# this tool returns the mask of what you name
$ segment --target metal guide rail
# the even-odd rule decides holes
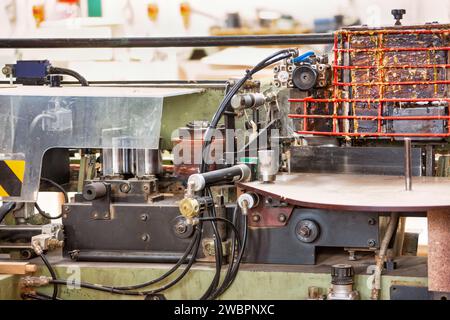
[[[303,135],[341,136],[356,137],[450,137],[449,115],[448,74],[450,65],[448,60],[450,25],[432,26],[426,26],[418,29],[408,28],[379,30],[375,29],[358,30],[352,29],[337,31],[334,36],[332,85],[331,92],[327,92],[321,96],[314,94],[304,98],[294,98],[288,100],[292,103],[301,103],[297,113],[289,113],[289,118],[302,120],[296,133]],[[327,130],[312,128],[311,124],[319,119],[332,122]],[[392,130],[387,124],[399,121],[403,123],[402,130]],[[418,121],[422,124],[413,131],[411,121]],[[437,106],[441,109],[433,113],[428,108]],[[440,123],[440,130],[431,129]],[[330,112],[315,112],[321,108]],[[411,125],[404,125],[405,121]],[[365,123],[361,129],[359,125]]]

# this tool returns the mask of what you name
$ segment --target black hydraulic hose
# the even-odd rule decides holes
[[[215,220],[210,220],[214,235],[215,239],[214,243],[215,245],[215,274],[211,283],[205,293],[201,296],[200,300],[209,299],[211,294],[216,290],[218,285],[219,285],[223,261],[222,240],[218,231],[217,226]],[[216,218],[216,215],[214,203],[213,203],[210,214],[212,218]],[[212,194],[210,188],[206,188],[206,194],[212,198]]]
[[[239,233],[236,226],[237,214],[238,209],[238,205],[236,205],[233,215],[233,221],[230,223],[234,226],[233,230],[234,230],[232,238],[232,250],[230,255],[231,257],[227,271],[221,286],[212,294],[211,299],[215,299],[221,295],[230,286],[234,279],[237,273],[236,270],[236,264],[240,263],[239,254],[241,252],[243,252],[242,242],[239,237]],[[236,238],[238,242],[238,257],[235,262]]]
[[[63,213],[61,213],[57,216],[53,217],[49,215],[43,210],[40,207],[37,202],[34,205],[37,210],[39,214],[46,218],[50,220],[58,219],[62,217]]]
[[[51,74],[58,74],[67,75],[71,76],[75,78],[79,81],[82,86],[89,86],[89,84],[88,82],[82,75],[75,71],[70,69],[58,67],[55,67],[51,66],[49,72]]]
[[[203,218],[199,218],[200,221],[221,221],[226,223],[231,227],[233,231],[236,236],[236,239],[238,243],[238,247],[241,247],[241,243],[242,243],[241,239],[239,237],[239,232],[236,226],[229,220],[225,218],[217,217],[205,217]]]
[[[195,245],[199,243],[199,239],[201,230],[197,229],[195,235],[183,255],[175,265],[169,270],[165,273],[159,277],[150,281],[141,284],[135,285],[117,287],[113,287],[114,289],[123,290],[133,290],[143,288],[157,283],[163,280],[169,276],[174,272],[182,265],[194,246]],[[194,255],[195,255],[196,252],[194,252],[191,258],[191,260],[195,259]]]
[[[266,58],[260,62],[252,69],[247,71],[244,77],[242,78],[234,84],[225,96],[221,102],[211,121],[210,125],[206,131],[204,139],[202,157],[201,173],[205,172],[207,163],[206,158],[209,152],[209,146],[211,143],[214,131],[216,129],[219,122],[234,95],[236,94],[245,83],[248,80],[256,73],[261,70],[277,62],[290,57],[297,53],[297,50],[289,49],[285,49],[274,53]]]
[[[35,300],[52,300],[52,297],[42,293],[36,292],[37,293],[33,294],[28,293],[22,294],[22,298],[27,298]],[[56,300],[63,300],[60,298],[56,298]]]
[[[0,223],[3,221],[7,214],[13,210],[15,208],[16,204],[15,202],[4,202],[2,206],[0,208]]]
[[[242,244],[241,249],[238,255],[234,270],[233,271],[231,279],[224,288],[222,292],[219,293],[219,295],[225,291],[231,286],[235,279],[238,272],[246,246],[248,238],[248,216],[244,214],[243,219],[243,231]]]
[[[113,294],[127,295],[142,296],[151,294],[155,294],[168,289],[183,279],[192,266],[195,261],[195,257],[200,245],[201,239],[201,235],[202,223],[201,221],[197,228],[195,245],[192,252],[192,256],[187,265],[181,274],[177,278],[173,280],[168,284],[156,289],[145,291],[132,291],[120,290],[114,287],[102,285],[83,282],[74,282],[66,280],[60,279],[54,279],[50,280],[50,283],[56,285],[77,285],[83,288],[106,292]]]
[[[50,274],[53,281],[56,281],[57,279],[56,273],[52,266],[44,254],[45,253],[43,253],[39,254],[40,257],[46,266]],[[58,285],[54,283],[53,288],[52,300],[56,300],[57,299],[58,291]]]
[[[41,177],[40,179],[41,183],[42,181],[46,182],[50,184],[56,188],[61,192],[63,193],[65,201],[65,203],[67,203],[69,202],[69,198],[67,193],[65,189],[59,184],[52,180],[47,178]]]

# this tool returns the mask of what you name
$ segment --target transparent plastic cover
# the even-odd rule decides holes
[[[192,93],[199,91],[187,89],[112,87],[76,87],[60,88],[38,87],[2,87],[0,93],[0,160],[23,160],[25,166],[20,194],[8,194],[5,186],[2,199],[33,201],[37,198],[43,156],[46,150],[59,147],[74,148],[111,148],[118,147],[116,141],[121,140],[120,148],[158,149],[160,133],[163,102],[165,97]],[[0,181],[0,185],[9,183]]]

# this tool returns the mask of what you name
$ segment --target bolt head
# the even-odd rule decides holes
[[[146,221],[148,219],[148,215],[146,214],[141,214],[140,218],[141,220],[142,221]]]
[[[279,222],[285,222],[287,218],[285,214],[280,214],[278,217]]]
[[[369,239],[367,243],[369,247],[374,247],[376,245],[376,241],[373,239]]]
[[[180,222],[175,226],[175,230],[178,234],[182,234],[186,232],[187,230],[187,225],[185,223],[181,222]]]
[[[128,193],[131,189],[131,186],[127,183],[122,183],[120,186],[120,191],[124,193]]]
[[[306,237],[310,236],[311,232],[310,228],[309,228],[306,226],[302,226],[299,230],[298,232],[301,236]]]
[[[259,222],[261,218],[260,217],[260,216],[256,214],[252,216],[252,221],[255,222]]]
[[[141,236],[141,240],[144,241],[148,241],[150,237],[149,236],[148,234],[142,234]]]

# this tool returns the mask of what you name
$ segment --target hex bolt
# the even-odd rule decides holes
[[[126,183],[122,183],[120,186],[120,191],[124,193],[128,193],[131,189],[131,188],[130,184]]]
[[[367,243],[369,247],[374,247],[376,245],[376,241],[373,239],[369,239]]]
[[[182,234],[186,232],[187,231],[187,227],[185,223],[181,222],[180,222],[175,226],[175,230],[177,234]]]
[[[278,217],[279,222],[283,222],[282,223],[286,221],[287,218],[285,214],[281,213]]]
[[[310,227],[309,229],[307,226],[302,226],[298,231],[299,235],[301,235],[303,237],[309,237],[311,233]]]
[[[368,220],[368,224],[371,225],[375,225],[376,223],[376,219],[372,218],[369,218]]]
[[[146,214],[141,214],[140,218],[141,220],[142,221],[146,221],[148,219],[148,215]]]

